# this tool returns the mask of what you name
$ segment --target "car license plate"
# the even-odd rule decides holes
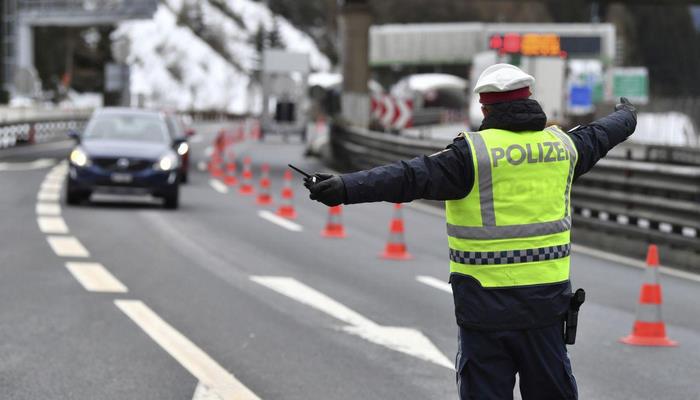
[[[127,173],[112,173],[111,178],[112,182],[124,184],[125,183],[131,183],[133,179],[132,175]]]

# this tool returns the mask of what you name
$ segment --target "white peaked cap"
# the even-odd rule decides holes
[[[493,93],[506,92],[533,86],[535,82],[535,78],[513,65],[503,63],[499,63],[486,68],[481,74],[478,79],[474,89],[474,93]]]

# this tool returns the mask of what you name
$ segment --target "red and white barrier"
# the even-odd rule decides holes
[[[387,129],[401,130],[413,126],[413,100],[399,99],[386,95],[380,95],[378,96],[373,96],[371,100],[371,116]]]

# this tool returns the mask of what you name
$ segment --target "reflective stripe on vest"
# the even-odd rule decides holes
[[[563,245],[544,247],[534,249],[481,252],[467,252],[450,249],[450,260],[461,264],[480,265],[498,265],[520,263],[542,261],[553,260],[563,258],[569,256],[570,252],[570,244]]]
[[[465,239],[494,239],[519,238],[545,235],[567,231],[571,229],[571,216],[569,215],[559,220],[546,222],[514,225],[494,226],[472,227],[447,224],[447,230],[448,236]]]
[[[543,131],[518,133],[499,130],[491,130],[466,134],[471,148],[476,174],[475,188],[466,198],[447,202],[447,232],[449,237],[451,272],[469,275],[476,279],[485,287],[507,287],[568,281],[571,219],[569,195],[577,158],[576,150],[568,135],[554,126]],[[542,205],[543,209],[523,207],[520,202]],[[510,170],[496,170],[500,165]],[[501,197],[494,200],[494,193]]]

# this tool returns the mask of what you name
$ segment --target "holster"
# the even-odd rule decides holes
[[[564,319],[564,344],[571,345],[575,344],[578,321],[578,315],[580,307],[585,301],[585,291],[579,287],[575,292],[570,300],[569,308]]]

